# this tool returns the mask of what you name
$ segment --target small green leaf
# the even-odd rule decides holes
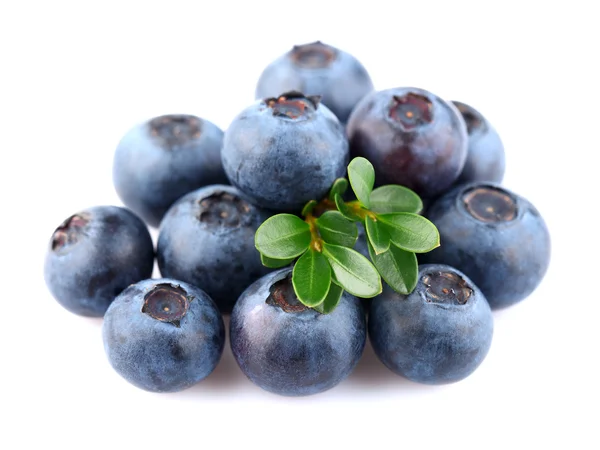
[[[334,198],[337,207],[340,213],[349,220],[354,221],[362,221],[362,218],[358,215],[347,205],[339,194],[335,194]]]
[[[323,246],[323,253],[328,260],[330,264],[336,280],[345,290],[354,295],[359,297],[368,298],[378,295],[382,290],[381,279],[378,272],[369,260],[355,250],[345,247],[325,243]]]
[[[325,242],[332,244],[349,247],[353,247],[356,242],[358,235],[358,230],[356,224],[347,219],[338,211],[327,211],[318,218],[316,222],[319,233]]]
[[[336,194],[343,195],[346,191],[348,187],[348,181],[344,178],[339,178],[334,181],[334,182],[330,190],[329,195],[329,200],[333,201],[335,200],[335,196]]]
[[[371,163],[366,159],[361,157],[357,157],[352,160],[348,166],[348,177],[353,190],[357,198],[365,208],[370,208],[370,195],[374,185],[375,175],[374,169]]]
[[[270,258],[277,259],[285,259],[294,258],[300,255],[309,247],[311,240],[310,226],[297,216],[290,214],[278,214],[266,220],[257,230],[255,236],[255,246],[259,252]]]
[[[390,246],[390,236],[385,226],[379,222],[377,222],[370,217],[366,215],[365,222],[365,227],[367,236],[374,249],[376,254],[380,254],[388,250]]]
[[[304,217],[311,213],[314,208],[318,203],[316,200],[310,200],[310,201],[306,203],[302,210],[301,215]]]
[[[423,204],[421,198],[413,191],[403,186],[397,185],[385,185],[373,190],[370,195],[370,210],[377,213],[407,212],[414,213],[420,213],[423,208]]]
[[[331,282],[331,269],[327,260],[322,253],[318,252],[313,249],[308,249],[298,260],[294,266],[292,276],[292,283],[296,294],[299,300],[305,305],[311,307],[315,306],[323,302],[328,293]]]
[[[332,312],[337,306],[342,296],[344,289],[332,281],[330,285],[329,290],[325,299],[322,303],[312,308],[323,314],[328,314]]]
[[[398,293],[408,295],[416,286],[418,279],[418,264],[416,256],[413,252],[408,252],[401,249],[392,244],[388,251],[377,255],[370,243],[368,243],[369,251],[372,260],[380,274],[387,284]]]
[[[432,250],[440,245],[440,238],[439,233],[434,224],[427,219],[419,215],[411,213],[393,213],[378,215],[379,221],[385,224],[391,238],[392,242],[402,249],[418,253],[424,253]]]
[[[278,259],[270,258],[266,256],[261,253],[260,255],[261,261],[264,266],[269,268],[276,269],[284,267],[290,264],[294,261],[295,258],[283,259]]]

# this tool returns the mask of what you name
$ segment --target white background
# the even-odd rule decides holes
[[[233,3],[216,1],[169,2],[2,2],[0,9],[0,121],[2,166],[1,279],[0,448],[118,449],[123,448],[463,448],[598,448],[598,304],[598,183],[599,72],[596,65],[600,32],[592,2],[483,2],[360,2],[294,1]],[[471,377],[453,385],[437,387],[414,385],[394,375],[377,361],[370,347],[349,379],[325,394],[295,399],[274,396],[255,387],[239,372],[227,343],[222,361],[214,373],[196,387],[177,394],[149,394],[128,384],[110,368],[101,345],[101,321],[77,317],[62,309],[50,296],[43,282],[43,257],[52,231],[66,216],[91,205],[120,203],[112,187],[111,168],[114,148],[123,133],[137,122],[162,113],[193,113],[224,127],[252,100],[256,81],[265,65],[294,45],[319,39],[355,54],[368,69],[378,89],[409,85],[423,87],[445,98],[466,101],[484,113],[500,132],[507,150],[506,186],[531,200],[545,217],[553,238],[552,264],[541,287],[523,303],[495,314],[495,336],[487,359]]]

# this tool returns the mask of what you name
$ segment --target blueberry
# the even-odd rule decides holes
[[[231,317],[230,330],[231,347],[235,358],[241,369],[250,380],[265,390],[286,396],[300,396],[318,393],[334,387],[350,374],[362,354],[366,339],[366,323],[363,309],[358,299],[344,292],[336,309],[326,316],[301,304],[295,295],[291,281],[291,269],[287,268],[269,274],[252,284],[241,296],[235,306]]]
[[[386,286],[382,294],[373,299],[369,315],[369,338],[377,356],[392,371],[413,381],[428,384],[444,384],[459,381],[470,375],[483,361],[490,347],[493,333],[493,318],[489,305],[480,290],[460,271],[444,265],[420,265],[419,270],[419,282],[410,295],[400,295]]]
[[[106,313],[102,329],[104,347],[110,364],[127,381],[144,390],[155,392],[171,392],[183,390],[202,380],[213,371],[220,359],[224,347],[225,331],[223,320],[215,304],[207,294],[197,287],[172,279],[152,279],[142,281],[127,288],[111,305]]]
[[[493,183],[473,183],[457,187],[434,202],[428,210],[427,216],[437,227],[440,233],[441,246],[429,253],[419,255],[420,262],[448,264],[465,273],[482,291],[493,309],[509,306],[526,298],[540,283],[548,268],[551,248],[549,232],[543,219],[535,207],[525,199]]]
[[[344,175],[349,158],[348,145],[343,127],[328,108],[319,103],[318,98],[306,97],[302,94],[291,92],[278,97],[258,101],[237,116],[225,133],[222,155],[224,168],[232,184],[248,195],[252,202],[262,207],[280,211],[299,212],[307,201],[320,199],[325,196],[335,179]]]
[[[127,209],[114,206],[97,206],[77,213],[69,217],[56,229],[51,238],[45,259],[45,281],[52,295],[66,309],[76,314],[93,317],[102,317],[114,298],[129,285],[151,276],[154,262],[154,250],[152,240],[146,225],[137,216]]]
[[[166,115],[157,117],[136,126],[127,132],[119,143],[114,156],[113,167],[113,182],[118,195],[125,205],[133,210],[149,225],[157,227],[169,207],[179,198],[185,194],[206,185],[215,184],[229,184],[222,166],[220,153],[222,145],[223,133],[217,126],[206,120],[190,115]]]
[[[188,194],[177,201],[164,217],[159,234],[157,249],[158,265],[162,276],[182,280],[200,287],[208,293],[223,313],[230,313],[236,300],[245,288],[271,270],[262,265],[259,252],[255,248],[254,235],[261,223],[269,217],[268,213],[254,206],[236,189],[231,186],[215,185],[205,187]]]
[[[396,88],[371,93],[361,100],[352,113],[347,126],[351,157],[363,156],[373,164],[376,174],[376,181],[380,184],[400,184],[412,189],[422,196],[430,197],[442,193],[454,183],[462,171],[467,155],[468,136],[464,121],[455,107],[450,103],[425,90],[414,88]]]
[[[486,119],[476,110],[472,107],[466,104],[456,101],[451,102],[456,106],[466,123],[468,135],[468,152],[466,161],[458,182],[460,184],[479,181],[486,181],[500,183],[504,177],[505,169],[505,154],[503,144],[497,132]]]
[[[292,91],[299,91],[314,95],[322,95],[322,101],[338,118],[342,123],[347,120],[353,108],[360,99],[373,90],[373,84],[366,70],[360,62],[353,56],[336,48],[318,41],[313,43],[295,46],[289,51],[268,65],[260,76],[256,90],[256,98],[274,97],[283,92]]]

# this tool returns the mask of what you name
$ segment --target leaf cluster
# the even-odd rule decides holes
[[[416,253],[427,252],[439,246],[439,232],[429,220],[419,215],[424,205],[418,195],[408,188],[397,185],[386,185],[374,189],[375,174],[373,167],[367,159],[358,157],[352,160],[348,167],[348,180],[344,178],[337,179],[331,187],[328,197],[318,202],[314,200],[307,203],[302,212],[302,218],[292,214],[278,214],[266,220],[258,229],[255,236],[255,245],[265,266],[272,268],[281,268],[294,263],[292,278],[294,290],[300,302],[322,313],[329,313],[335,309],[344,291],[361,298],[372,298],[382,292],[382,278],[393,289],[402,294],[409,294],[416,287],[418,272]],[[357,223],[362,223],[366,232],[370,260],[353,249],[358,237]],[[350,184],[357,200],[345,201],[343,197]]]

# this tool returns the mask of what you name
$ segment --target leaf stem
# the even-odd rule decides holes
[[[377,221],[377,214],[363,207],[361,203],[357,199],[349,202],[345,202],[347,206],[349,206],[356,215],[360,217],[363,221],[368,215],[372,220]]]
[[[306,215],[305,221],[309,226],[310,231],[311,235],[311,240],[310,247],[317,252],[321,253],[323,249],[323,240],[320,235],[318,229],[316,222],[316,218],[311,212]]]
[[[318,217],[327,211],[333,210],[337,212],[337,208],[335,202],[326,197],[325,197],[314,207],[313,212],[316,217]]]

